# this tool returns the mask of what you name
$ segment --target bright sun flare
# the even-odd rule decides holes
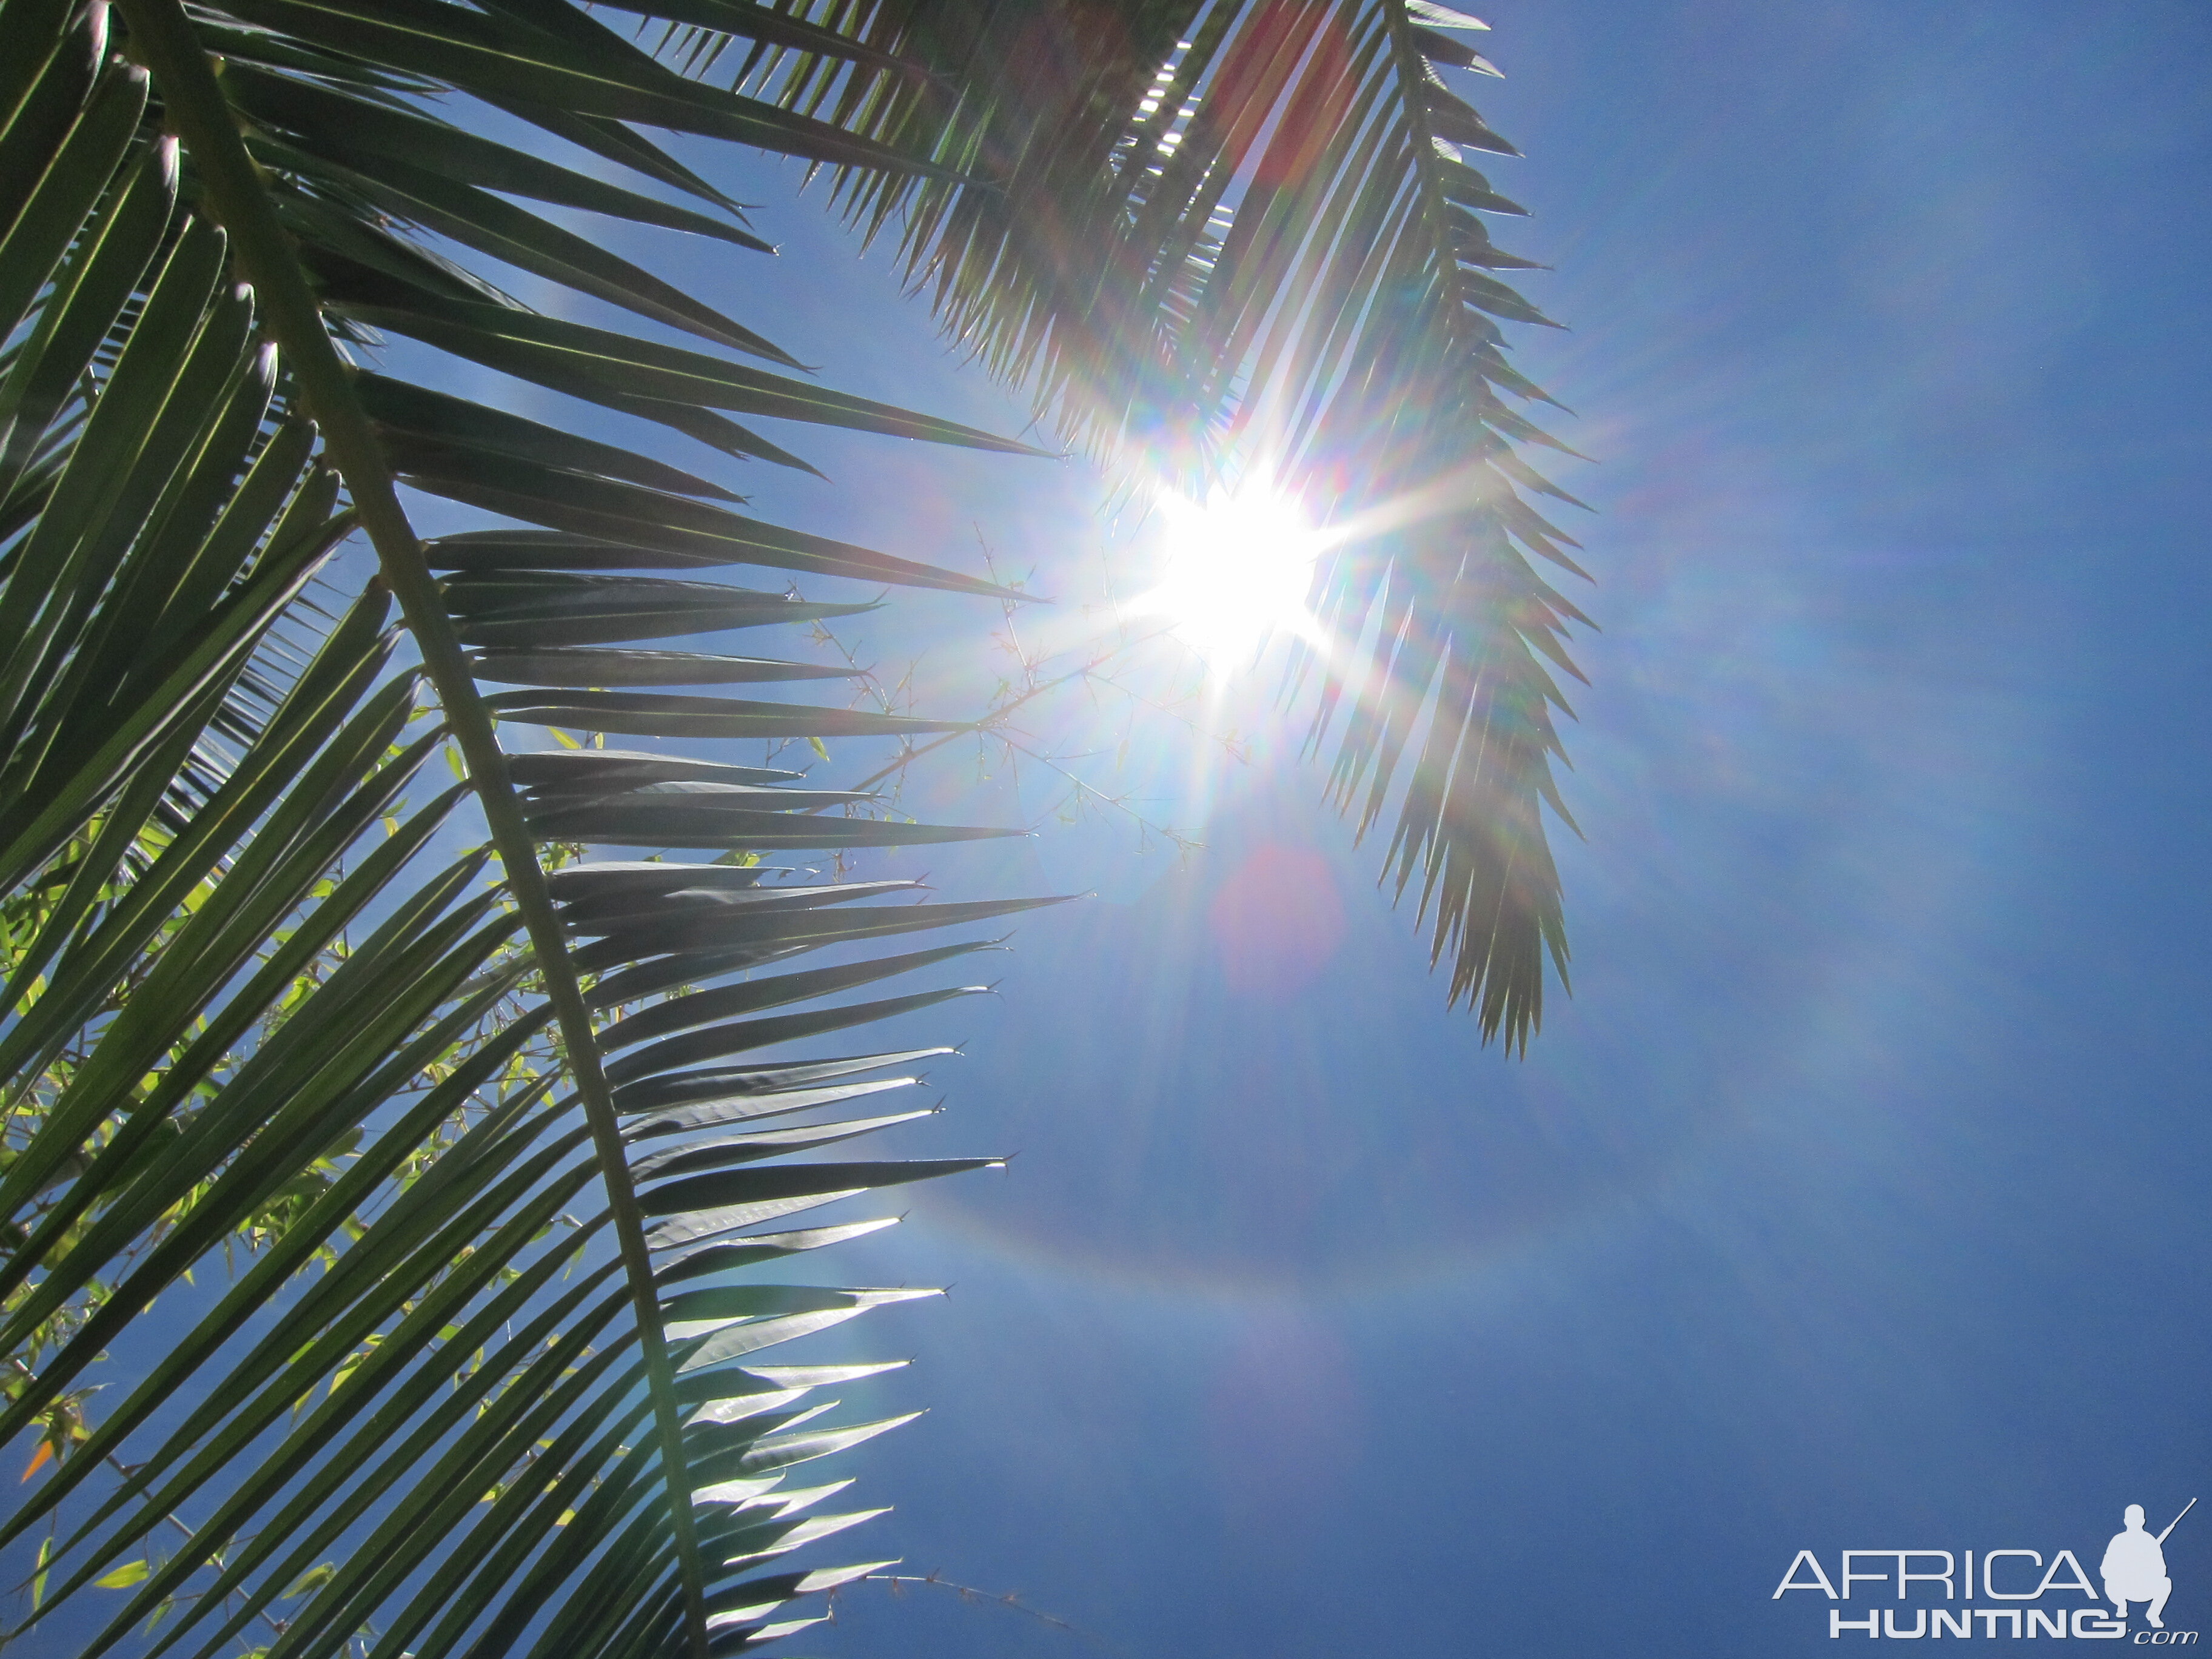
[[[1160,583],[1136,601],[1134,609],[1166,618],[1177,635],[1206,659],[1212,673],[1224,676],[1249,665],[1273,631],[1309,632],[1312,620],[1305,606],[1319,540],[1294,503],[1269,489],[1249,488],[1233,494],[1217,492],[1203,503],[1165,495],[1158,502],[1164,522],[1165,562]]]

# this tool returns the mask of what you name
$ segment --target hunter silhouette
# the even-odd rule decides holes
[[[2130,1504],[2124,1512],[2124,1530],[2111,1538],[2100,1568],[2106,1595],[2122,1621],[2127,1618],[2130,1601],[2148,1601],[2148,1621],[2153,1628],[2164,1629],[2161,1613],[2172,1589],[2163,1557],[2162,1542],[2179,1517],[2160,1534],[2152,1535],[2144,1529],[2145,1512],[2140,1504]]]

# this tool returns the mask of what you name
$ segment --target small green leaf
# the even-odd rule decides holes
[[[283,1593],[280,1599],[293,1599],[309,1594],[331,1580],[337,1575],[335,1564],[325,1562],[309,1569],[299,1576]]]

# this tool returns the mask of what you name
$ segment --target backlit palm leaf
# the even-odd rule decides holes
[[[910,844],[1004,832],[848,817],[853,796],[669,750],[503,753],[501,723],[665,736],[823,736],[945,727],[698,689],[821,678],[811,665],[657,648],[660,641],[839,611],[697,577],[725,564],[995,595],[973,578],[741,516],[722,488],[667,463],[349,366],[337,346],[382,330],[669,427],[732,454],[805,465],[730,416],[769,416],[1011,452],[1022,446],[731,360],[791,361],[766,338],[509,199],[520,197],[759,246],[721,197],[627,124],[731,139],[833,163],[943,175],[941,163],[674,75],[572,6],[253,0],[186,11],[170,0],[0,0],[0,892],[12,906],[0,1079],[15,1116],[0,1189],[12,1250],[0,1273],[6,1436],[53,1421],[166,1293],[245,1230],[261,1248],[191,1319],[163,1311],[157,1357],[0,1523],[0,1542],[57,1527],[32,1624],[113,1591],[94,1654],[161,1614],[151,1651],[222,1652],[251,1629],[271,1655],[735,1652],[797,1628],[779,1608],[866,1568],[775,1569],[782,1555],[872,1514],[821,1515],[784,1472],[896,1424],[824,1425],[813,1394],[884,1367],[762,1364],[760,1351],[919,1291],[763,1285],[732,1275],[883,1224],[789,1225],[823,1204],[984,1161],[782,1163],[920,1115],[880,1108],[934,1049],[794,1059],[764,1053],[976,990],[969,986],[830,1001],[982,948],[978,941],[786,966],[805,953],[994,920],[1039,901],[913,904],[908,883],[780,884],[751,852]],[[699,337],[698,350],[528,312],[421,240],[422,231]],[[358,523],[381,572],[298,665],[270,667],[315,571]],[[614,185],[448,125],[434,103],[466,94],[630,167],[639,185]],[[396,490],[402,480],[518,522],[423,546]],[[677,848],[677,860],[540,862],[541,847]],[[422,800],[425,763],[451,750],[468,781]],[[455,855],[475,803],[491,844]],[[821,34],[778,21],[770,39],[816,48]]]
[[[1334,743],[1328,793],[1364,833],[1395,805],[1385,876],[1433,914],[1432,959],[1450,957],[1449,998],[1476,1009],[1486,1031],[1521,1047],[1540,1019],[1547,955],[1564,975],[1566,947],[1541,806],[1565,813],[1550,779],[1565,629],[1583,615],[1537,572],[1531,557],[1577,574],[1565,537],[1522,494],[1563,495],[1516,453],[1516,446],[1559,446],[1507,400],[1550,399],[1508,363],[1501,323],[1549,320],[1500,276],[1532,264],[1494,246],[1480,216],[1522,214],[1469,157],[1517,154],[1454,88],[1458,77],[1497,72],[1466,41],[1480,23],[1429,0],[1045,0],[1018,6],[979,0],[784,0],[779,11],[825,23],[933,72],[903,75],[744,31],[744,4],[695,0],[661,53],[670,63],[941,163],[939,174],[846,164],[836,187],[848,215],[868,232],[896,237],[905,268],[949,333],[1001,377],[1030,389],[1070,436],[1175,484],[1220,464],[1291,488],[1341,540],[1320,570],[1312,603],[1329,643],[1310,668],[1319,696],[1310,741]]]

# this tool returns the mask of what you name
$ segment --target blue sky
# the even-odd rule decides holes
[[[843,1460],[860,1502],[899,1506],[849,1542],[1054,1615],[1076,1633],[941,1590],[856,1586],[797,1650],[833,1659],[1291,1659],[1346,1654],[1760,1656],[1832,1651],[1824,1598],[1771,1595],[1798,1550],[2022,1548],[2095,1561],[2131,1501],[2162,1524],[2212,1484],[2207,1131],[2205,615],[2212,355],[2204,294],[2212,12],[2185,3],[1504,3],[1484,47],[1510,77],[1477,88],[1485,113],[1528,153],[1497,179],[1539,215],[1499,240],[1558,268],[1528,288],[1572,333],[1523,338],[1524,362],[1571,405],[1594,588],[1565,791],[1587,838],[1559,837],[1576,973],[1524,1063],[1486,1048],[1442,988],[1282,730],[1261,724],[1249,766],[1152,749],[1131,769],[1208,848],[1181,864],[1109,823],[922,860],[949,896],[1097,890],[1099,897],[1024,920],[1000,992],[914,1021],[914,1040],[966,1042],[933,1076],[951,1108],[885,1152],[1018,1153],[1009,1170],[915,1189],[906,1225],[832,1253],[839,1282],[953,1286],[816,1340],[817,1354],[914,1355],[915,1367],[850,1392],[854,1415],[928,1405],[929,1416]],[[1119,532],[1082,467],[781,432],[834,479],[749,474],[764,517],[967,568],[978,537],[1047,590],[1079,596]],[[683,281],[853,390],[1008,430],[1023,412],[947,358],[921,314],[771,165],[741,177],[781,260],[690,257]],[[994,671],[972,605],[905,599],[865,650],[924,655],[923,690],[945,709]],[[2212,1503],[2168,1541],[2174,1628],[2212,1626]],[[931,815],[1026,823],[1044,797],[944,774]]]
[[[1571,405],[1595,587],[1566,792],[1588,840],[1562,842],[1577,975],[1525,1065],[1485,1049],[1425,973],[1423,954],[1279,740],[1220,782],[1198,861],[1136,865],[1106,836],[1022,849],[1042,883],[1110,895],[1025,923],[999,1001],[961,1009],[969,1056],[939,1073],[953,1109],[914,1144],[1020,1152],[1011,1171],[939,1186],[840,1267],[863,1281],[953,1283],[952,1297],[873,1316],[853,1345],[919,1358],[881,1394],[933,1411],[864,1456],[878,1551],[1060,1615],[1120,1654],[1263,1659],[1348,1652],[1768,1655],[1828,1650],[1824,1599],[1770,1596],[1796,1550],[2020,1547],[2095,1560],[2130,1501],[2163,1522],[2212,1482],[2206,1421],[2205,879],[2206,226],[2212,16],[2191,5],[1493,5],[1484,112],[1528,153],[1500,181],[1540,215],[1507,244],[1559,266],[1530,290],[1575,330],[1522,353]],[[825,232],[776,199],[763,215],[787,252],[745,317],[850,386],[982,420],[997,406]],[[977,523],[1002,548],[1089,522],[1079,475],[877,450],[790,510],[912,553]],[[944,1593],[859,1589],[815,1651],[972,1658],[1094,1650],[1085,1639]],[[2212,1517],[2199,1510],[2168,1542],[2174,1628],[2212,1624]]]

